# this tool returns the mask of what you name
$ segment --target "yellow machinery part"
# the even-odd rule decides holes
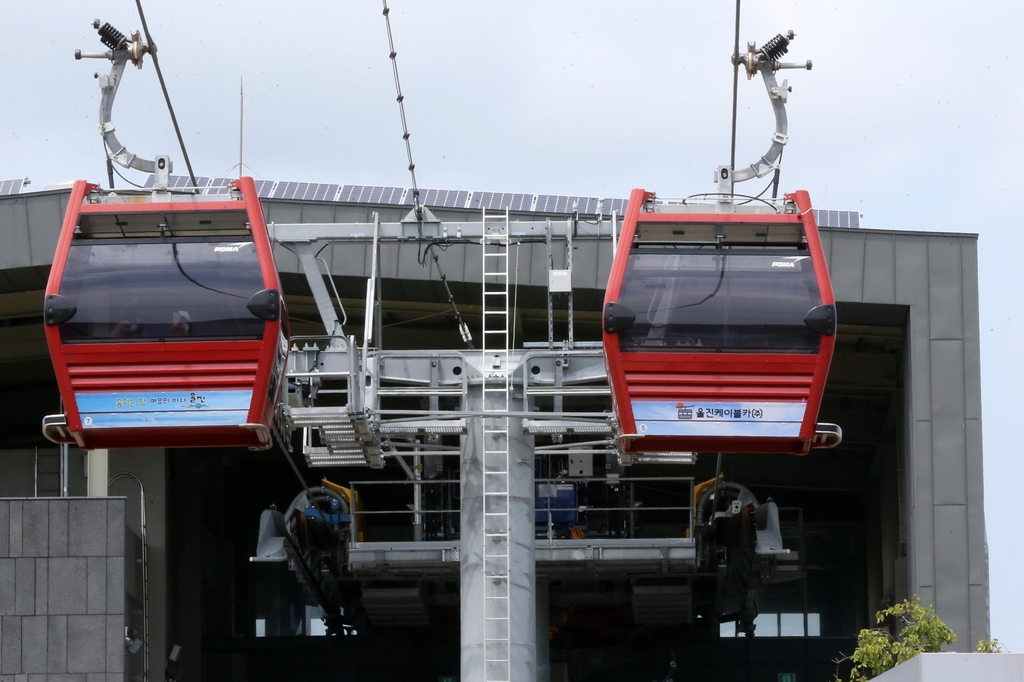
[[[334,483],[323,477],[321,482],[324,487],[334,492],[339,494],[344,498],[355,521],[358,529],[357,534],[357,542],[363,542],[365,535],[362,529],[361,519],[355,519],[355,511],[362,511],[363,507],[360,496],[356,493],[354,503],[352,491],[348,488]]]
[[[696,524],[696,514],[698,504],[704,492],[715,484],[716,478],[712,478],[694,485],[694,489],[692,502],[692,512],[694,520]],[[724,473],[718,476],[718,482],[720,483],[724,482]]]

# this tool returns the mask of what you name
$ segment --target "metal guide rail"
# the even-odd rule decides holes
[[[382,467],[388,457],[404,454],[458,455],[459,445],[444,437],[465,435],[467,419],[475,414],[466,409],[468,387],[494,371],[478,352],[444,351],[368,351],[364,371],[360,350],[351,338],[344,346],[332,345],[332,336],[294,338],[286,374],[288,391],[281,409],[281,421],[287,430],[303,429],[302,448],[308,465],[315,467],[340,466]],[[615,419],[610,410],[610,394],[601,350],[528,350],[509,351],[511,389],[525,398],[525,412],[507,415],[527,434],[548,438],[536,447],[537,454],[604,455],[617,458],[622,466],[641,463],[693,463],[693,453],[620,453],[617,448]]]

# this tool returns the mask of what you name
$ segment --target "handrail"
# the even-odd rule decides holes
[[[663,477],[645,476],[612,478],[602,477],[543,478],[535,479],[535,485],[578,483],[603,483],[607,485],[628,485],[630,490],[622,506],[610,507],[599,507],[587,505],[577,505],[573,507],[535,507],[536,512],[548,512],[548,542],[552,540],[553,517],[551,512],[629,512],[631,532],[635,532],[635,515],[642,512],[675,511],[686,513],[687,537],[694,537],[693,492],[695,479],[691,477]],[[688,504],[664,506],[637,506],[634,483],[687,483]],[[351,538],[357,538],[359,530],[357,517],[408,515],[414,518],[416,514],[431,515],[459,513],[460,509],[456,508],[426,509],[403,508],[384,510],[362,510],[352,514]],[[422,486],[427,485],[459,485],[459,479],[405,480],[350,481],[348,485],[354,496],[358,487],[396,485]]]

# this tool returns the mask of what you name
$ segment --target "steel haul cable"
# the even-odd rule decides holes
[[[140,0],[135,0],[145,36],[158,78],[170,115],[175,132],[184,158],[193,187],[198,191],[196,180],[185,146],[162,73],[157,56],[157,47],[153,41],[148,27]]]
[[[408,169],[411,175],[414,207],[418,219],[422,219],[422,208],[416,178],[410,140],[404,108],[404,95],[402,94],[396,58],[397,54],[394,45],[389,16],[390,12],[386,0],[382,0],[390,51],[389,56],[392,63],[397,96],[396,97],[399,107],[403,133],[403,138],[406,147],[408,162]]]

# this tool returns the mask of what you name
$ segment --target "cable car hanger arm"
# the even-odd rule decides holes
[[[780,87],[774,73],[781,69],[802,69],[811,70],[813,64],[809,59],[805,64],[782,63],[777,60],[787,53],[789,42],[795,38],[794,31],[788,31],[786,35],[779,34],[757,49],[755,41],[747,42],[747,52],[743,55],[736,54],[733,58],[735,64],[742,65],[745,69],[749,80],[756,73],[760,72],[775,115],[776,127],[769,150],[756,161],[748,166],[734,171],[725,166],[719,167],[715,177],[723,194],[733,194],[733,184],[756,178],[763,177],[773,170],[788,139],[788,120],[785,106],[791,89],[785,79]]]
[[[101,24],[97,18],[92,25],[98,30],[101,42],[110,49],[105,52],[86,53],[76,49],[75,55],[76,61],[84,58],[109,59],[112,63],[110,74],[100,71],[95,74],[101,90],[100,115],[99,129],[107,149],[107,155],[110,160],[125,168],[154,174],[154,187],[166,186],[166,181],[172,170],[172,163],[168,157],[158,156],[153,160],[141,158],[127,149],[117,138],[112,117],[113,104],[126,65],[129,61],[138,68],[142,68],[144,55],[151,52],[150,46],[143,42],[139,31],[131,30],[129,39],[108,23]]]

